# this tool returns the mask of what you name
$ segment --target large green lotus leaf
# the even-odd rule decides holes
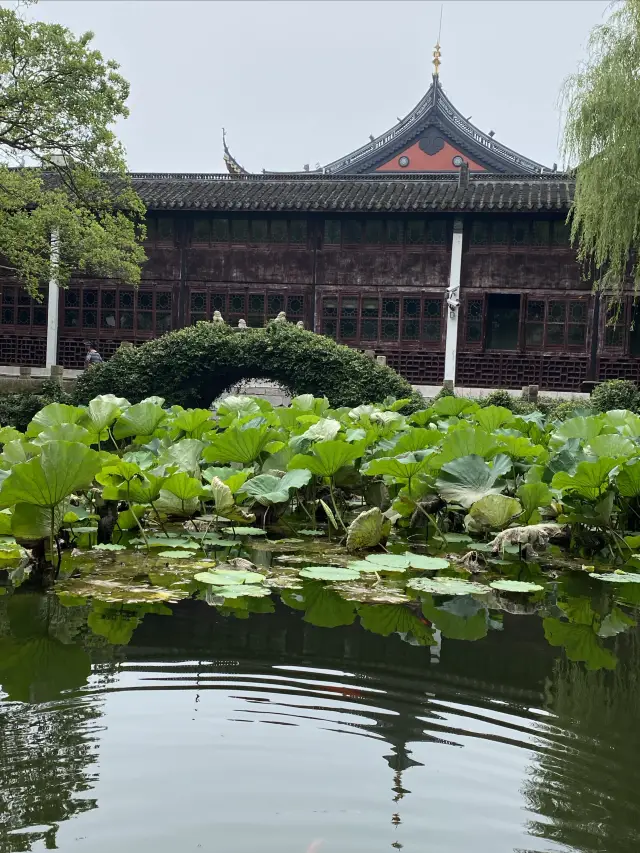
[[[246,464],[254,462],[272,438],[272,434],[268,426],[264,424],[258,427],[251,427],[243,429],[234,426],[229,428],[224,433],[207,433],[212,443],[203,451],[203,459],[208,462],[220,463],[235,462]]]
[[[458,596],[436,607],[432,595],[426,595],[422,601],[422,610],[424,617],[430,621],[441,633],[444,638],[469,641],[476,641],[485,637],[489,629],[488,613],[485,605],[471,595]]]
[[[590,439],[588,446],[588,450],[597,457],[610,457],[614,458],[623,457],[630,457],[639,450],[638,446],[631,440],[618,434],[602,434]]]
[[[271,592],[269,588],[255,584],[250,584],[230,585],[232,584],[222,587],[215,587],[214,591],[215,595],[230,599],[234,599],[246,597],[252,597],[259,598],[269,596]]]
[[[18,430],[10,426],[0,427],[0,445],[5,444],[12,441],[19,441],[23,439],[24,435]]]
[[[386,637],[394,633],[403,634],[411,634],[419,645],[426,646],[435,645],[434,630],[423,621],[413,612],[401,604],[360,604],[357,609],[361,624],[366,630]]]
[[[621,495],[625,497],[637,497],[640,493],[640,460],[626,463],[619,471],[616,477],[616,485]]]
[[[448,568],[450,564],[449,560],[438,557],[433,557],[426,555],[415,554],[407,551],[404,556],[409,559],[411,568],[419,570],[430,571],[439,570]]]
[[[523,513],[518,522],[525,525],[536,523],[540,520],[539,508],[549,506],[552,501],[552,494],[546,483],[539,482],[531,482],[522,484],[517,491],[517,495],[523,507]]]
[[[467,508],[488,495],[499,495],[504,488],[505,484],[500,478],[504,472],[504,467],[498,466],[490,467],[480,455],[470,455],[462,457],[443,465],[436,483],[436,487],[442,498],[449,503],[455,503]]]
[[[552,447],[558,448],[564,445],[567,440],[574,438],[580,439],[587,443],[589,442],[601,433],[604,427],[604,421],[602,416],[591,416],[589,417],[576,417],[565,420],[552,435],[550,443]]]
[[[395,554],[384,553],[380,554],[370,554],[365,558],[365,562],[372,564],[378,572],[387,570],[394,571],[404,571],[410,567],[411,563],[411,559],[409,555],[401,554],[403,555]]]
[[[15,465],[0,487],[0,505],[7,506],[22,502],[44,507],[54,507],[74,492],[89,487],[101,466],[101,457],[97,452],[82,444],[62,441],[53,441],[43,445],[40,455],[26,462]]]
[[[346,544],[347,550],[352,551],[374,547],[379,544],[384,535],[389,533],[390,524],[378,507],[373,508],[359,514],[348,527]]]
[[[54,441],[58,441],[79,442],[88,446],[98,441],[97,435],[78,425],[69,423],[45,428],[32,440],[35,445],[41,445],[47,442]]]
[[[592,670],[607,669],[611,670],[615,669],[617,662],[615,655],[609,650],[600,646],[597,635],[590,625],[567,622],[551,617],[546,617],[543,621],[544,634],[547,641],[550,645],[564,648],[568,659],[574,661],[583,661],[588,669]]]
[[[164,559],[193,559],[196,552],[193,550],[189,551],[178,549],[172,550],[160,551],[157,556]]]
[[[14,538],[0,538],[0,564],[20,560],[28,555],[27,553]]]
[[[123,411],[131,406],[131,404],[127,399],[123,397],[119,397],[111,393],[100,395],[92,399],[95,401],[101,402],[103,401],[112,403],[116,405],[119,409]]]
[[[144,517],[147,512],[149,512],[149,508],[136,503],[133,504],[131,509],[127,509],[119,512],[117,522],[122,531],[138,529],[139,523]]]
[[[478,424],[489,433],[493,433],[498,429],[506,424],[511,423],[514,419],[513,413],[505,407],[491,405],[474,412],[473,417]]]
[[[162,490],[169,492],[174,495],[180,500],[184,502],[203,496],[203,488],[200,480],[194,477],[190,477],[186,472],[180,472],[172,475],[165,479]]]
[[[411,453],[436,446],[442,441],[443,434],[435,429],[413,428],[401,435],[395,446],[393,451],[396,456],[400,456],[406,453]]]
[[[65,508],[61,505],[54,508],[37,506],[29,503],[19,502],[14,507],[11,519],[11,532],[18,540],[31,541],[51,537],[52,519],[54,532],[58,531],[62,523]]]
[[[212,426],[211,421],[213,414],[211,410],[198,408],[182,410],[172,419],[172,426],[182,431],[193,438],[198,438],[204,431]]]
[[[79,407],[69,405],[60,403],[51,403],[43,408],[34,416],[27,429],[27,436],[34,436],[40,433],[43,429],[56,426],[79,423],[85,417],[85,410]]]
[[[280,483],[280,487],[288,490],[301,488],[309,483],[312,477],[312,473],[309,469],[297,468],[287,472],[281,480]]]
[[[158,459],[158,466],[177,467],[179,471],[186,473],[192,476],[198,476],[200,471],[199,466],[199,460],[205,445],[201,440],[187,438],[173,444],[165,450]]]
[[[609,481],[609,473],[616,465],[616,460],[608,457],[602,457],[593,462],[585,461],[579,463],[573,475],[563,471],[556,473],[553,477],[551,484],[553,488],[567,492],[574,492],[581,496],[592,500],[601,496]]]
[[[414,453],[407,453],[402,456],[396,457],[384,457],[372,460],[363,468],[363,473],[369,476],[388,476],[399,482],[404,482],[414,477],[415,475],[427,470],[428,466],[428,457],[418,461]]]
[[[522,506],[517,499],[499,494],[490,494],[480,499],[471,506],[469,514],[473,519],[475,525],[487,530],[500,530],[507,526],[515,516],[522,512]]]
[[[255,536],[257,537],[266,536],[266,531],[262,529],[253,527],[243,526],[238,526],[230,527],[231,526],[222,528],[224,533],[237,536]]]
[[[0,463],[3,468],[8,469],[19,463],[28,461],[40,453],[42,447],[33,443],[22,440],[14,440],[6,443],[0,456]]]
[[[169,490],[161,489],[159,498],[155,505],[158,510],[170,516],[177,516],[190,517],[194,515],[199,506],[199,501],[197,497],[193,497],[188,499],[182,499]]]
[[[548,453],[542,445],[538,444],[533,444],[530,439],[524,436],[502,435],[497,436],[500,446],[500,450],[515,459],[532,460],[539,460],[548,457]]]
[[[506,579],[498,579],[490,583],[490,587],[499,591],[512,592],[520,592],[524,593],[540,591],[544,589],[542,585],[530,582]]]
[[[430,458],[430,467],[437,468],[460,458],[474,455],[484,458],[489,458],[497,448],[497,439],[480,428],[463,427],[450,430],[443,440],[440,452]]]
[[[340,422],[332,418],[321,418],[316,423],[311,425],[299,438],[312,442],[322,442],[335,439],[341,428]]]
[[[609,573],[592,573],[590,576],[599,580],[614,583],[640,583],[640,574],[636,573],[625,572],[621,570],[617,570]]]
[[[166,412],[158,405],[153,402],[142,402],[131,406],[120,415],[113,428],[113,434],[116,439],[138,436],[151,436],[167,416]]]
[[[224,483],[218,477],[214,477],[211,482],[210,487],[214,501],[215,511],[216,515],[220,515],[224,516],[233,509],[235,504],[233,495],[229,486]]]
[[[440,578],[418,577],[408,581],[407,586],[412,589],[422,592],[427,592],[436,595],[452,595],[487,594],[490,588],[481,584],[456,578],[444,577]]]
[[[317,566],[313,567],[307,567],[300,570],[299,575],[308,579],[328,581],[341,581],[354,580],[359,577],[359,572],[352,569],[334,566]]]
[[[150,503],[154,502],[159,498],[161,489],[167,478],[164,476],[157,476],[148,471],[143,476],[132,479],[122,492],[124,498],[137,503]]]
[[[221,586],[230,586],[242,584],[258,584],[265,580],[266,576],[256,572],[230,569],[225,571],[215,570],[205,572],[201,572],[195,575],[195,580],[205,583]]]
[[[269,506],[288,501],[289,497],[288,490],[282,487],[282,478],[269,474],[262,474],[245,482],[240,491],[243,494],[250,496],[259,503],[265,506]]]
[[[316,475],[324,477],[331,477],[341,468],[352,462],[364,453],[365,448],[362,442],[349,443],[337,440],[316,443],[313,447],[312,454],[299,454],[293,457],[288,466],[289,470],[298,469],[307,469]]]
[[[456,397],[442,397],[435,402],[431,409],[437,415],[443,417],[455,417],[463,414],[469,414],[479,409],[479,404],[466,398]]]
[[[88,424],[94,433],[99,434],[112,425],[115,420],[122,414],[122,408],[113,400],[102,398],[94,398],[88,405],[86,412],[86,418],[82,422]],[[128,404],[123,408],[129,408]]]

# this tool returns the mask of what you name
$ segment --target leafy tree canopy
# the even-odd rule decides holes
[[[63,285],[75,269],[137,283],[145,256],[139,241],[144,235],[144,206],[127,181],[123,149],[110,128],[118,118],[127,117],[128,82],[117,72],[118,65],[91,47],[92,32],[77,37],[61,25],[29,21],[18,11],[0,7],[0,252],[3,264],[34,294],[50,274],[50,235],[57,230],[59,237],[59,280]]]
[[[564,153],[569,165],[577,166],[575,199],[572,211],[572,238],[577,242],[580,261],[590,265],[602,275],[602,285],[615,294],[619,291],[631,264],[631,271],[636,287],[640,274],[637,258],[640,247],[640,184],[637,179],[640,169],[640,74],[640,0],[626,0],[618,4],[605,23],[595,28],[590,37],[587,58],[578,71],[566,81],[564,91],[566,118],[564,134]]]

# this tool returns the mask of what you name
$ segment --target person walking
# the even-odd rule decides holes
[[[99,352],[95,349],[91,341],[84,341],[84,344],[87,349],[84,364],[84,370],[91,366],[95,364],[102,363],[103,359]]]

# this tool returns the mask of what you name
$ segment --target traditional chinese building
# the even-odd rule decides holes
[[[376,351],[414,384],[440,384],[447,377],[460,386],[518,388],[531,383],[550,390],[577,391],[587,382],[619,377],[640,378],[640,324],[631,332],[633,307],[629,296],[617,326],[609,326],[588,281],[582,279],[565,223],[574,187],[570,178],[513,151],[470,123],[447,98],[439,76],[440,52],[436,48],[431,86],[414,109],[385,133],[347,155],[314,171],[250,174],[241,167],[223,143],[227,174],[132,174],[133,184],[148,208],[147,262],[138,291],[113,280],[76,277],[68,289],[59,293],[59,325],[49,324],[49,359],[70,368],[82,366],[84,338],[95,340],[104,356],[110,356],[122,341],[139,342],[210,317],[218,309],[228,323],[260,326],[283,309],[288,318],[354,347]],[[0,364],[45,365],[47,348],[47,308],[32,302],[15,282],[1,281]]]

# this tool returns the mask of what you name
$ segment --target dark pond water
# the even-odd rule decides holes
[[[393,849],[417,853],[510,853],[514,851],[579,851],[583,853],[636,853],[640,847],[640,643],[634,627],[613,637],[587,636],[585,619],[562,623],[586,631],[559,646],[547,642],[543,616],[471,610],[460,604],[431,627],[430,645],[416,645],[410,634],[381,635],[365,628],[360,618],[337,615],[335,628],[319,627],[313,614],[275,602],[273,612],[233,614],[194,600],[176,604],[65,606],[55,595],[18,592],[0,599],[0,851],[56,850],[119,853],[198,851],[241,853],[371,853]],[[575,595],[572,610],[583,612],[613,605]],[[596,672],[566,656],[583,654]]]

